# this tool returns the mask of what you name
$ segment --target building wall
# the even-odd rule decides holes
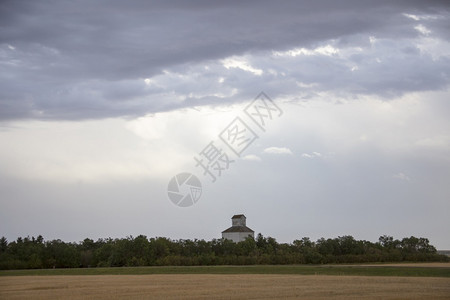
[[[250,232],[232,232],[228,233],[224,233],[222,234],[222,238],[231,240],[236,243],[242,241],[243,241],[249,236],[254,237],[254,233]]]
[[[250,232],[244,233],[246,232],[241,232],[240,235],[240,241],[246,240],[245,239],[249,236],[250,236],[254,238],[254,233]]]
[[[238,218],[232,219],[232,226],[246,226],[246,218],[244,217],[240,217],[242,218]]]

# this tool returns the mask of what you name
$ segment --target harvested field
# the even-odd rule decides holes
[[[417,262],[413,263],[393,263],[373,264],[364,264],[360,266],[375,266],[404,267],[431,267],[446,268],[450,268],[450,262],[430,262],[420,263]],[[345,264],[341,264],[343,265],[338,265],[341,266],[345,266]]]
[[[232,298],[247,299],[293,299],[297,298],[308,299],[411,299],[450,299],[450,278],[443,278],[358,276],[288,275],[241,274],[233,275],[198,274],[165,274],[161,275],[103,275],[81,276],[5,276],[0,278],[0,299],[146,299],[228,299]]]

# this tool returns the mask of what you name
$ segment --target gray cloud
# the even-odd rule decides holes
[[[0,7],[0,61],[2,68],[0,75],[0,118],[4,120],[20,118],[63,119],[79,119],[137,115],[189,106],[206,105],[246,100],[265,86],[271,90],[273,96],[299,93],[299,89],[291,85],[297,81],[318,81],[318,90],[338,90],[349,93],[397,94],[413,90],[440,89],[448,84],[448,56],[433,60],[428,56],[419,54],[412,40],[421,35],[413,28],[418,22],[425,24],[437,39],[448,39],[449,13],[448,7],[440,1],[415,1],[377,2],[349,1],[342,3],[331,1],[301,2],[296,1],[279,3],[254,1],[220,3],[171,1],[101,2],[82,1],[74,2],[50,1],[39,2],[3,1]],[[368,47],[368,36],[385,39],[383,51],[392,50],[378,65],[370,61],[379,53],[355,55],[342,61],[327,57],[311,57],[294,61],[277,61],[270,66],[270,53],[301,47],[313,49],[331,40],[339,48],[357,44]],[[215,64],[226,57],[247,55],[265,71],[263,76],[256,78],[247,72],[234,69],[230,71],[218,66],[212,72],[227,79],[224,85],[214,87],[208,70],[200,70],[202,65]],[[146,86],[143,79],[163,76],[167,70],[192,78],[191,82],[163,81],[161,86]],[[288,73],[285,78],[272,78],[266,73],[268,67]],[[402,13],[439,16],[418,21],[404,16]],[[348,62],[360,64],[359,74],[353,75],[344,64]],[[206,96],[190,96],[197,89]],[[232,88],[238,89],[231,98],[229,94]],[[192,77],[191,71],[197,71],[197,78]],[[220,98],[213,93],[225,94]]]

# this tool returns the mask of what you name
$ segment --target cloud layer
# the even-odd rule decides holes
[[[288,1],[282,5],[270,2],[228,2],[224,4],[196,1],[190,3],[157,1],[138,1],[129,6],[119,1],[93,3],[89,1],[73,3],[47,1],[43,2],[3,1],[1,6],[0,49],[0,62],[2,66],[0,89],[0,118],[4,120],[26,118],[70,120],[142,115],[181,108],[246,101],[263,87],[273,97],[286,96],[292,99],[306,99],[321,91],[331,91],[352,97],[362,94],[374,94],[388,97],[412,91],[443,89],[447,86],[450,66],[448,36],[449,8],[440,1],[404,1],[374,3],[353,1],[338,4],[334,1],[320,1],[310,2]]]

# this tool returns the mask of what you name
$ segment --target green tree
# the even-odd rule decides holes
[[[8,247],[8,242],[6,238],[5,237],[1,237],[3,238],[0,238],[0,253],[5,253],[7,251]]]
[[[248,256],[252,255],[256,255],[257,246],[256,242],[253,237],[247,237],[245,240],[238,243],[237,242],[238,254],[241,255]]]

